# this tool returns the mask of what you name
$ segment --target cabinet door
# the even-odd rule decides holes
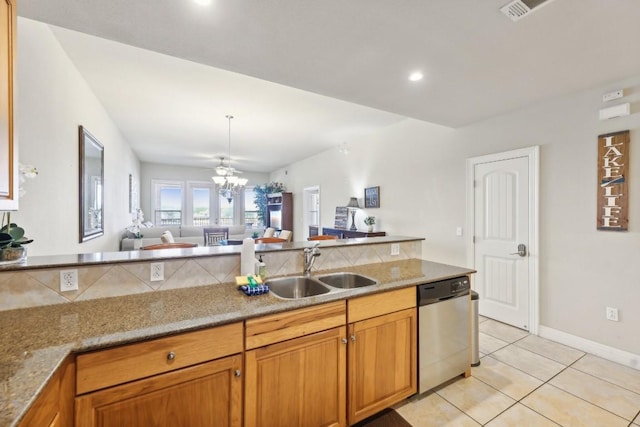
[[[295,427],[324,426],[344,426],[346,418],[346,327],[342,326],[322,332],[252,350],[246,353],[245,427],[265,427],[280,426]]]
[[[0,210],[18,210],[17,152],[14,146],[14,124],[13,103],[15,45],[16,5],[15,0],[0,0],[0,136]]]
[[[417,316],[416,307],[354,323],[349,326],[350,343],[349,354],[349,423],[352,424],[368,417],[390,406],[415,393],[417,389]]]
[[[84,395],[76,399],[76,427],[148,427],[164,427],[187,426],[191,427],[222,426],[240,427],[242,423],[241,397],[242,393],[242,381],[239,375],[242,364],[242,355],[233,355],[225,358],[178,370]]]

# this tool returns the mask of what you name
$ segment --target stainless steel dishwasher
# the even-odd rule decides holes
[[[419,371],[418,384],[418,392],[422,393],[435,387],[458,375],[463,374],[469,365],[469,299],[470,285],[468,277],[460,277],[421,285],[417,287],[419,349],[418,358]]]

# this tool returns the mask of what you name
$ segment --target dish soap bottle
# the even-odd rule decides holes
[[[259,257],[258,261],[256,265],[256,274],[264,281],[266,277],[266,266],[262,259],[262,255],[259,255]]]

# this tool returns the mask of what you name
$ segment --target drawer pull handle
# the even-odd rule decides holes
[[[235,377],[240,377],[241,375],[241,371],[238,369],[236,369],[234,373]]]
[[[172,351],[167,354],[167,360],[170,361],[174,360],[176,358],[176,354]]]

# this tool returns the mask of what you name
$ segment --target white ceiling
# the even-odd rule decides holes
[[[240,169],[266,172],[410,117],[455,128],[543,100],[640,73],[640,57],[637,46],[640,39],[640,0],[554,0],[515,24],[498,11],[509,0],[214,0],[207,8],[188,0],[19,0],[18,15],[104,38],[100,39],[60,29],[53,31],[142,160],[199,166],[227,152],[227,113],[237,116],[232,123],[232,156]],[[422,69],[426,79],[415,84],[406,80],[409,72]]]

